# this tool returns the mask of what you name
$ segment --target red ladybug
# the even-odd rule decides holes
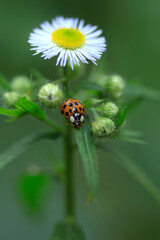
[[[68,120],[70,120],[74,127],[77,128],[78,128],[84,125],[85,115],[84,108],[82,104],[77,100],[75,99],[70,98],[66,100],[61,104],[61,106],[60,110],[62,115]]]

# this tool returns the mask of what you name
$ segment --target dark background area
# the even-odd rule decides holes
[[[128,81],[136,77],[142,79],[144,85],[160,90],[160,70],[159,66],[160,46],[160,33],[159,29],[160,23],[160,0],[137,0],[89,1],[64,1],[42,1],[24,0],[18,1],[0,0],[0,70],[8,79],[21,74],[28,74],[31,67],[38,69],[49,79],[54,79],[56,75],[55,60],[45,61],[39,56],[32,56],[27,40],[32,29],[39,26],[45,20],[49,21],[57,15],[62,15],[66,17],[75,17],[84,18],[86,22],[98,26],[102,29],[107,40],[108,49],[101,61],[106,64],[106,72],[120,74]],[[126,172],[106,156],[105,152],[99,151],[100,167],[100,184],[98,201],[89,207],[85,205],[87,188],[79,156],[77,155],[75,171],[76,182],[77,220],[83,227],[88,239],[113,240],[156,240],[160,239],[159,225],[160,221],[160,205]],[[61,152],[61,140],[57,142],[40,142],[0,172],[0,239],[5,240],[29,240],[40,240],[49,239],[55,222],[63,218],[63,189],[61,185],[53,186],[47,193],[45,206],[42,213],[36,217],[26,213],[18,198],[16,189],[18,178],[32,162],[44,167],[48,166],[49,162],[46,156],[50,151],[57,155],[57,147]],[[159,142],[160,130],[159,126],[160,118],[159,101],[145,100],[136,113],[127,123],[130,128],[143,132],[143,139],[147,141],[149,145],[140,145],[127,143],[119,144],[113,141],[113,145],[133,158],[136,163],[147,172],[160,189],[160,159]],[[46,128],[43,124],[28,117],[12,123],[5,123],[1,116],[0,127],[0,150],[2,151],[15,141],[33,131]],[[63,157],[59,153],[58,158]]]

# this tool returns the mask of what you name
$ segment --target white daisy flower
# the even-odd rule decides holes
[[[88,25],[84,26],[84,20],[78,20],[78,18],[70,18],[58,17],[53,19],[51,24],[46,21],[40,25],[42,29],[38,28],[34,29],[29,38],[29,42],[32,46],[31,50],[35,50],[36,53],[34,55],[42,53],[41,57],[44,57],[44,59],[50,59],[55,56],[58,56],[56,64],[65,67],[67,63],[67,60],[69,60],[72,69],[74,69],[74,65],[79,65],[80,61],[88,65],[88,60],[89,60],[96,64],[96,60],[101,58],[102,53],[106,50],[105,38],[99,36],[102,34],[102,30],[97,30],[97,26]]]

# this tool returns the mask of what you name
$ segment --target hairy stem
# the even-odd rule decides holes
[[[74,174],[73,176],[74,171],[73,161],[73,149],[72,134],[72,130],[70,126],[66,126],[66,133],[64,137],[64,154],[66,170],[66,174],[65,191],[65,202],[66,220],[70,222],[72,222],[74,218]],[[65,80],[64,85],[65,97],[68,98],[69,96],[69,91],[67,73],[67,67],[65,67],[64,70],[64,74]]]
[[[74,215],[74,184],[73,167],[73,154],[72,133],[72,129],[68,126],[66,130],[66,135],[64,138],[65,152],[64,150],[65,156],[66,174],[65,191],[65,197],[66,217],[68,221],[73,221]]]

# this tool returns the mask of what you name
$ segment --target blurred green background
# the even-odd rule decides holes
[[[97,25],[102,29],[107,40],[108,48],[101,61],[106,62],[106,72],[120,74],[128,81],[136,77],[142,79],[144,84],[160,90],[160,69],[159,65],[160,47],[160,33],[159,29],[160,23],[160,1],[156,0],[124,0],[74,1],[68,0],[54,1],[30,0],[26,1],[0,0],[0,71],[9,79],[20,74],[28,74],[30,68],[33,67],[39,70],[49,79],[54,79],[56,75],[55,60],[45,61],[39,56],[32,57],[32,53],[27,42],[29,34],[32,30],[45,20],[50,20],[58,15],[83,18],[89,23]],[[160,239],[160,205],[126,172],[114,162],[106,157],[105,152],[100,151],[99,155],[100,163],[100,184],[98,201],[89,207],[85,205],[87,189],[79,155],[76,159],[75,175],[76,179],[77,221],[83,228],[88,240],[106,239],[115,240],[156,240]],[[57,156],[57,148],[61,149],[61,141],[56,142],[45,141],[38,143],[28,151],[0,172],[0,240],[37,240],[49,239],[55,222],[63,218],[63,185],[53,185],[46,193],[45,205],[42,212],[35,216],[27,213],[17,193],[17,183],[19,178],[28,166],[33,163],[45,168],[50,165],[46,155],[52,152]],[[145,100],[136,113],[127,123],[130,128],[144,132],[143,137],[149,145],[139,145],[127,143],[119,144],[113,141],[113,146],[120,149],[132,157],[137,164],[146,171],[160,188],[160,157],[159,142],[160,130],[159,126],[160,118],[160,111],[159,102],[149,100]],[[10,123],[5,123],[1,116],[0,127],[0,150],[2,151],[15,141],[33,131],[46,128],[43,124],[29,117]],[[63,156],[59,152],[58,159]]]

